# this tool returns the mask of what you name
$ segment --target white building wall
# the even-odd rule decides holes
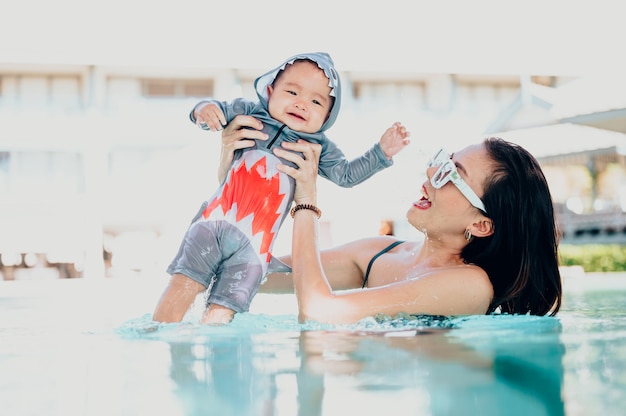
[[[75,263],[87,276],[96,277],[134,269],[161,273],[174,254],[183,232],[202,200],[215,191],[220,138],[218,134],[201,131],[189,122],[188,113],[200,97],[145,97],[144,79],[213,82],[214,97],[226,100],[242,95],[254,100],[253,80],[256,73],[232,69],[87,67],[7,66],[0,65],[0,156],[0,197],[5,202],[0,207],[0,254],[37,252]],[[485,125],[483,120],[491,120],[498,108],[496,96],[503,96],[491,89],[488,82],[469,93],[456,88],[450,75],[390,74],[342,74],[344,97],[341,116],[329,134],[351,158],[368,149],[393,122],[402,121],[412,133],[413,144],[396,157],[395,165],[354,189],[340,189],[326,181],[320,182],[320,205],[324,207],[322,246],[329,246],[377,233],[381,220],[391,218],[398,222],[397,230],[401,237],[416,237],[404,224],[404,215],[411,201],[418,196],[426,161],[434,144],[447,144],[451,149],[467,140],[474,141]],[[287,219],[275,247],[276,254],[288,253],[292,226]],[[115,248],[111,264],[102,262],[102,250]],[[352,97],[353,88],[357,84],[359,96]]]

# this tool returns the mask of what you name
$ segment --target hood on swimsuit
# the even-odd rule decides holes
[[[292,64],[297,60],[301,60],[305,59],[317,63],[318,67],[323,70],[329,81],[328,85],[331,89],[330,95],[335,98],[334,103],[327,120],[321,127],[320,132],[327,130],[332,126],[337,118],[339,112],[341,101],[341,85],[339,75],[334,67],[334,63],[329,54],[322,52],[317,52],[313,53],[307,53],[295,55],[284,61],[281,65],[257,78],[254,83],[255,90],[260,101],[266,109],[268,100],[267,87],[273,83],[278,73],[288,65]]]

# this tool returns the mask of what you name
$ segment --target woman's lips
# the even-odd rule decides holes
[[[416,208],[423,209],[428,209],[432,205],[430,200],[425,186],[422,186],[422,197],[417,201],[413,204]]]
[[[422,209],[426,209],[430,208],[431,204],[430,200],[424,197],[421,198],[413,204],[416,208]]]

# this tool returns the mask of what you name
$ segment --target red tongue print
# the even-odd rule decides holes
[[[221,196],[212,201],[203,212],[203,216],[207,218],[213,210],[220,206],[224,214],[231,210],[235,201],[237,206],[236,221],[239,221],[253,213],[252,229],[253,235],[264,232],[260,253],[268,253],[274,234],[272,230],[280,215],[279,209],[285,195],[279,193],[280,180],[278,173],[270,178],[266,178],[266,157],[262,157],[248,170],[244,160],[237,170],[231,170],[229,181],[225,185]]]

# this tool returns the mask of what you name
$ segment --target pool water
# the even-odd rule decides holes
[[[0,282],[0,408],[3,415],[289,415],[544,415],[623,415],[626,408],[626,275],[588,275],[566,279],[563,311],[556,317],[506,316],[481,316],[452,319],[404,316],[396,319],[370,318],[351,326],[339,327],[297,323],[295,298],[291,295],[258,295],[249,314],[239,314],[230,325],[219,327],[197,325],[202,306],[200,300],[180,324],[155,324],[149,317],[165,283],[164,279],[124,278]]]

